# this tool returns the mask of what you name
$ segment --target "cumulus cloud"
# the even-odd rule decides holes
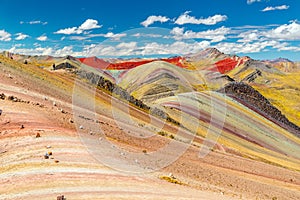
[[[286,10],[290,7],[286,5],[280,5],[282,6],[268,7],[265,8],[261,11],[264,12],[278,10]]]
[[[36,38],[36,39],[40,41],[45,41],[49,38],[45,35],[42,35]]]
[[[217,48],[221,51],[228,54],[247,53],[255,53],[264,51],[268,51],[267,47],[275,49],[279,51],[300,51],[300,47],[298,46],[291,46],[289,43],[285,42],[282,43],[278,41],[274,40],[267,40],[265,41],[260,41],[249,43],[236,43],[232,42],[218,43],[217,45],[213,46]]]
[[[159,22],[164,23],[170,20],[168,17],[162,16],[157,16],[153,15],[151,16],[150,16],[144,21],[139,24],[144,25],[142,26],[147,27],[152,24],[156,22]]]
[[[72,55],[74,56],[73,46],[66,46],[61,49],[56,50],[54,54],[54,55],[59,56],[63,56]]]
[[[279,26],[276,28],[266,32],[265,35],[266,37],[275,39],[284,40],[300,40],[300,24],[294,21],[289,24],[286,24]]]
[[[177,36],[182,36],[184,33],[184,28],[176,27],[174,27],[171,31],[170,33]]]
[[[120,40],[120,38],[125,37],[128,35],[125,33],[113,34],[115,33],[109,32],[101,36],[108,38],[110,38],[116,40]]]
[[[231,29],[223,26],[222,27],[212,30],[208,30],[199,32],[195,32],[190,30],[184,32],[184,28],[182,28],[176,27],[172,29],[170,33],[174,35],[174,38],[178,40],[185,39],[207,39],[212,41],[210,42],[219,42],[226,39],[226,35],[230,33]]]
[[[22,33],[18,33],[14,35],[18,36],[14,39],[17,40],[23,40],[29,37],[30,36]]]
[[[139,45],[135,42],[122,42],[115,46],[111,46],[102,44],[93,44],[85,46],[83,53],[86,56],[109,56],[113,57],[124,56],[129,56],[152,55],[160,55],[181,54],[194,53],[209,47],[210,43],[209,41],[204,41],[191,43],[187,43],[182,41],[178,41],[168,44],[163,44],[155,42],[147,43],[143,45]]]
[[[252,31],[248,31],[240,33],[237,37],[238,38],[242,38],[238,40],[236,41],[239,42],[248,43],[253,41],[258,40],[261,35],[258,30],[250,30]]]
[[[91,19],[87,19],[85,22],[78,27],[73,27],[57,30],[59,31],[53,32],[56,34],[64,34],[68,35],[73,34],[80,34],[84,32],[85,31],[100,28],[103,26],[101,25],[99,25],[97,20]]]
[[[73,40],[84,40],[96,37],[102,37],[109,38],[113,40],[119,40],[123,37],[127,36],[127,34],[126,33],[122,33],[116,34],[112,32],[109,32],[105,34],[90,34],[83,36],[71,36],[70,39]]]
[[[9,48],[9,52],[21,54],[28,55],[53,55],[53,49],[50,47],[45,48],[41,47],[31,48],[33,49],[20,48],[16,48],[15,46],[10,49]]]
[[[64,34],[68,35],[73,34],[79,34],[83,32],[81,31],[80,33],[77,28],[78,27],[71,27],[73,28],[69,28],[61,29],[55,32],[55,34]]]
[[[191,16],[189,15],[190,11],[186,11],[185,13],[181,15],[176,19],[175,24],[183,25],[184,24],[199,24],[210,25],[214,25],[220,22],[227,20],[227,16],[226,15],[222,15],[216,14],[218,15],[211,16],[207,18],[203,18],[197,19],[193,16]]]
[[[0,41],[11,41],[11,34],[9,33],[4,30],[0,30]]]
[[[253,53],[260,52],[266,48],[267,47],[275,47],[279,45],[279,42],[274,40],[271,40],[269,41],[249,43],[233,43],[227,42],[223,43],[219,43],[216,45],[214,46],[217,48],[221,51],[225,53],[233,54],[238,53]]]
[[[89,30],[99,28],[103,27],[101,26],[103,25],[98,25],[98,21],[93,19],[88,19],[81,25],[80,25],[78,29],[81,30]]]

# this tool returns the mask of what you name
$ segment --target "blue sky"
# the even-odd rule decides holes
[[[273,59],[279,57],[284,57],[294,60],[300,61],[300,15],[299,11],[300,2],[296,0],[165,0],[131,0],[107,1],[87,0],[83,1],[55,0],[48,1],[36,0],[1,0],[0,15],[0,51],[7,50],[17,53],[28,54],[54,55],[59,56],[70,54],[76,56],[120,57],[125,56],[176,55],[191,53],[195,53],[209,47],[215,47],[226,53],[235,54],[242,56],[247,55],[255,59]]]

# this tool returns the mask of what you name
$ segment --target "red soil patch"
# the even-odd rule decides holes
[[[82,63],[97,69],[106,69],[110,64],[110,63],[96,57],[89,57],[87,58],[79,58],[79,61]]]
[[[94,68],[100,69],[115,70],[128,70],[139,66],[145,64],[155,61],[159,61],[159,60],[167,62],[175,65],[182,68],[186,68],[183,63],[184,58],[180,57],[176,57],[160,59],[152,59],[136,61],[129,61],[113,63],[110,63],[96,57],[90,57],[86,58],[79,58],[79,61],[85,64]]]
[[[243,64],[244,61],[242,59],[230,58],[226,58],[224,59],[219,61],[215,63],[215,67],[211,70],[216,71],[217,71],[223,74],[224,74],[229,71],[230,71],[236,67],[242,64]]]

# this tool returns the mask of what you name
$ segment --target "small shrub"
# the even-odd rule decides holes
[[[162,136],[167,136],[167,133],[163,131],[159,131],[158,134]]]
[[[176,184],[183,185],[183,183],[175,178],[174,177],[164,176],[160,176],[159,178],[168,182]]]

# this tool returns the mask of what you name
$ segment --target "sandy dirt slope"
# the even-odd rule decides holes
[[[20,70],[1,65],[0,72],[0,92],[8,96],[13,95],[22,101],[16,102],[8,100],[0,100],[0,109],[4,110],[0,118],[0,199],[55,199],[57,195],[64,194],[67,199],[300,199],[300,173],[224,152],[214,151],[203,159],[198,158],[199,149],[192,146],[175,162],[162,170],[151,173],[135,174],[117,171],[100,163],[90,154],[79,138],[74,124],[69,121],[73,119],[71,103],[72,85],[72,79],[63,73],[46,72],[45,78],[50,75],[66,81],[61,86],[44,83],[50,79],[43,80],[21,73]],[[99,108],[98,120],[102,123],[101,127],[110,141],[126,150],[141,152],[145,149],[150,152],[160,148],[170,141],[168,137],[156,136],[147,140],[129,136],[128,132],[147,134],[150,130],[134,124],[128,121],[126,129],[121,129],[115,122],[110,113],[110,101],[104,96],[99,94],[98,104]],[[173,174],[182,185],[168,182],[159,178],[161,176],[169,177],[169,173]],[[116,111],[119,117],[127,117],[121,106]],[[137,116],[141,115],[140,111],[132,108],[132,115]],[[49,159],[44,159],[44,154],[51,151],[52,153]],[[142,116],[139,123],[148,123]],[[93,136],[87,132],[87,138]],[[170,126],[167,131],[173,132]],[[126,123],[126,118],[121,120]],[[36,137],[38,133],[42,137]]]

